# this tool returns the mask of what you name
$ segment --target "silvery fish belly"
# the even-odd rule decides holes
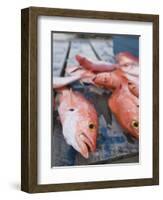
[[[62,125],[63,133],[65,139],[69,145],[73,146],[73,148],[80,152],[83,157],[88,158],[89,156],[89,152],[92,152],[96,150],[96,142],[98,127],[98,120],[97,113],[94,107],[81,93],[64,88],[61,92],[59,99],[59,105],[58,110]]]

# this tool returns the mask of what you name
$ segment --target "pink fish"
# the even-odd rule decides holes
[[[121,52],[115,56],[116,64],[109,64],[105,62],[101,61],[94,61],[88,58],[82,56],[78,54],[77,56],[76,54],[76,59],[83,68],[84,69],[88,71],[88,70],[95,73],[108,72],[110,72],[115,71],[115,70],[120,68],[124,73],[123,75],[129,80],[130,84],[130,88],[133,88],[134,86],[134,92],[138,97],[139,95],[139,62],[138,58],[132,55],[131,53],[127,52]],[[78,74],[79,76],[79,73]]]
[[[97,113],[93,105],[80,93],[67,88],[62,88],[59,93],[59,105],[58,110],[62,125],[63,130],[63,134],[68,144],[70,145],[79,152],[80,152],[83,157],[88,158],[89,156],[89,152],[94,152],[96,149],[96,142],[98,127],[98,120]]]
[[[136,90],[130,83],[126,77],[125,78],[123,71],[120,69],[118,69],[113,72],[109,73],[106,72],[97,74],[97,75],[93,80],[96,84],[103,87],[107,89],[111,89],[112,90],[112,94],[110,98],[108,100],[108,105],[115,116],[117,120],[124,129],[124,130],[128,132],[133,136],[138,139],[139,137],[139,102],[137,96],[133,93],[137,91]]]
[[[90,71],[95,72],[109,72],[114,70],[120,66],[117,64],[108,64],[107,62],[101,61],[94,61],[90,59],[85,57],[78,54],[77,56],[76,54],[76,59],[79,63],[81,66]]]
[[[139,88],[137,83],[138,81],[137,70],[135,70],[135,67],[138,68],[134,63],[137,61],[133,61],[133,65],[130,65],[124,66],[125,61],[122,66],[117,68],[110,72],[96,73],[91,71],[90,78],[92,83],[96,85],[104,88],[112,90],[112,94],[110,98],[108,100],[108,105],[122,127],[133,136],[138,139],[139,137],[139,104],[138,100],[139,92]],[[86,74],[90,71],[88,69],[90,66],[90,60],[87,64],[87,60],[85,57],[82,67],[84,68],[81,70],[75,70],[75,75]],[[123,56],[125,57],[122,59],[130,61],[130,58],[125,58],[126,54],[124,55],[122,54],[119,59]],[[136,81],[134,82],[132,77],[136,77]],[[132,69],[128,73],[127,69]],[[72,71],[71,75],[73,75],[73,69]],[[130,80],[129,76],[131,76]],[[94,65],[94,63],[91,64]],[[78,59],[79,61],[79,56]],[[80,64],[82,63],[81,61]]]
[[[139,92],[139,85],[138,61],[135,57],[130,54],[125,52],[120,54],[115,57],[119,65],[112,65],[114,66],[99,63],[91,61],[84,57],[77,55],[76,58],[81,66],[77,67],[74,69],[68,69],[71,75],[79,76],[83,79],[86,76],[87,80],[96,85],[112,90],[112,94],[108,101],[108,105],[122,127],[133,136],[138,139],[139,137],[139,104],[138,100]],[[80,69],[82,65],[83,69]],[[101,68],[103,72],[101,74]]]
[[[100,73],[95,76],[93,76],[93,80],[92,80],[96,85],[101,86],[107,89],[111,89],[112,91],[119,87],[120,85],[124,84],[128,87],[130,92],[135,96],[138,97],[139,95],[139,89],[138,85],[131,81],[127,79],[127,77],[124,72],[120,69],[118,69],[114,71],[109,73],[110,72],[106,72]]]
[[[104,61],[98,61],[92,60],[83,56],[78,54],[76,55],[76,59],[83,68],[84,66],[84,68],[94,72],[110,72],[120,67],[123,67],[124,70],[124,67],[133,66],[137,66],[139,65],[139,61],[137,57],[133,56],[131,53],[127,52],[121,52],[115,56],[116,63],[114,64],[110,64]],[[129,69],[131,70],[127,70],[131,73],[133,69]]]
[[[118,88],[116,89],[108,100],[108,105],[115,116],[117,120],[125,131],[129,133],[137,139],[139,139],[139,105],[138,98],[136,98],[133,94],[132,96],[127,86],[123,84]]]

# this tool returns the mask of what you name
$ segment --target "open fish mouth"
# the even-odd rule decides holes
[[[90,138],[84,133],[80,133],[82,134],[77,135],[77,142],[79,146],[79,150],[83,157],[88,158],[89,156],[89,152],[94,152],[95,150],[95,146],[92,142]]]

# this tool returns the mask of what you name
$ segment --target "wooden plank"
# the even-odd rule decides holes
[[[60,76],[62,73],[66,60],[69,48],[69,41],[61,40],[54,40],[53,43],[53,50],[52,54],[53,60],[52,59],[53,71],[53,76]]]
[[[51,159],[51,163],[52,167],[55,166],[70,166],[75,164],[75,160],[76,152],[72,147],[73,146],[68,145],[65,140],[62,132],[62,128],[61,123],[58,117],[58,113],[59,112],[55,111],[53,113],[53,129],[52,140]]]
[[[111,39],[107,41],[108,40],[102,39],[91,39],[90,42],[99,59],[105,61],[109,63],[113,63],[115,62],[114,57],[114,55],[112,43]]]
[[[67,67],[69,67],[73,66],[78,65],[78,63],[75,58],[76,55],[78,54],[82,54],[82,55],[90,58],[94,60],[97,60],[97,58],[91,47],[89,43],[89,39],[75,39],[71,41],[70,50],[70,51],[67,62]]]
[[[114,45],[112,37],[108,39],[105,39],[106,42],[108,46],[114,48]]]

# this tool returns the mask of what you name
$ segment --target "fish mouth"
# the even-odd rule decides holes
[[[79,146],[79,150],[83,157],[88,158],[89,156],[89,152],[94,152],[96,148],[95,145],[91,140],[85,133],[82,133],[78,135],[76,139],[77,139],[77,142]]]

